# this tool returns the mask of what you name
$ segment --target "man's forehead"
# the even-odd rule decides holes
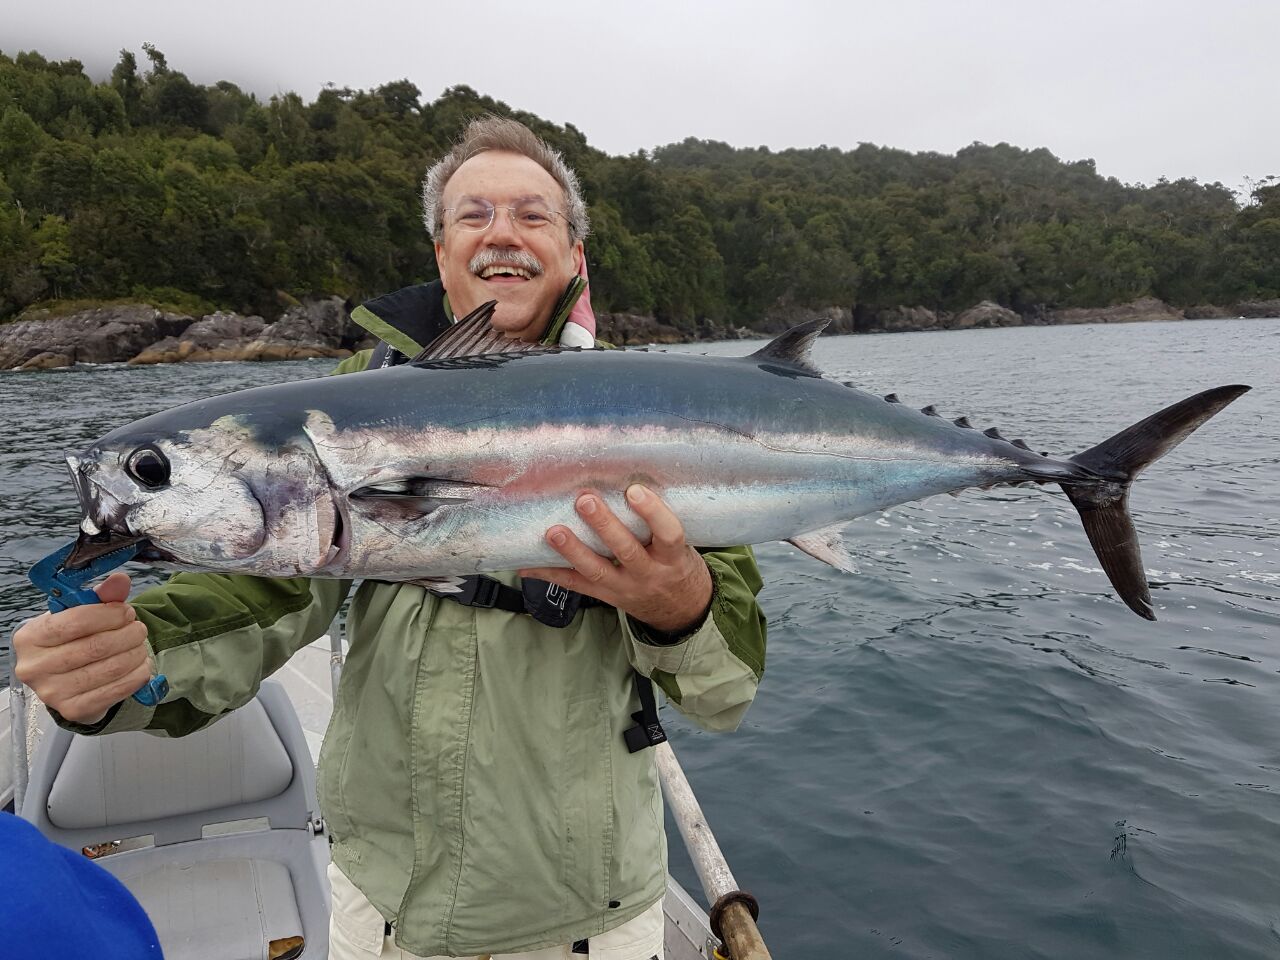
[[[445,186],[444,192],[451,197],[466,195],[492,195],[495,191],[503,194],[503,199],[516,199],[536,197],[558,200],[563,197],[563,191],[555,179],[535,161],[521,154],[504,151],[486,151],[470,158],[460,165]]]

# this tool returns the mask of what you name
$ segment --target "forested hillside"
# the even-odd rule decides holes
[[[852,151],[740,149],[695,139],[626,157],[607,156],[572,125],[556,126],[459,85],[424,103],[420,89],[403,79],[366,92],[326,87],[309,102],[293,92],[263,102],[228,81],[201,87],[147,46],[145,65],[125,50],[108,80],[92,81],[78,61],[49,62],[34,51],[0,58],[0,320],[47,300],[136,298],[197,310],[218,307],[273,317],[293,298],[335,294],[355,300],[434,276],[433,252],[420,220],[416,190],[423,173],[476,113],[517,116],[563,151],[582,177],[595,226],[588,249],[597,308],[641,312],[686,329],[699,318],[751,325],[779,310],[836,305],[863,311],[906,304],[957,311],[987,298],[1026,313],[1042,307],[1101,306],[1151,295],[1180,306],[1280,296],[1280,182],[1266,178],[1241,202],[1222,185],[1183,180],[1134,187],[1098,175],[1092,161],[1062,162],[1046,150],[975,144],[953,156],[862,145]],[[831,117],[832,138],[857,136],[857,117]]]

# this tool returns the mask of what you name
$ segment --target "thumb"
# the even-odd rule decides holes
[[[100,584],[94,589],[102,603],[122,602],[127,599],[131,588],[131,581],[129,576],[122,572],[118,571],[112,573]]]

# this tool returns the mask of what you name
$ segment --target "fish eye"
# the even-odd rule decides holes
[[[170,477],[170,465],[164,455],[154,447],[146,446],[138,449],[131,454],[126,463],[126,470],[133,479],[146,488],[157,489],[168,485]]]

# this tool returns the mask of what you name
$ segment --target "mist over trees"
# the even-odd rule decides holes
[[[1184,179],[1134,187],[1098,175],[1092,161],[1062,162],[1046,150],[974,144],[951,156],[863,144],[854,149],[742,149],[694,139],[625,157],[606,156],[572,125],[557,126],[459,85],[430,102],[406,79],[367,91],[327,86],[310,103],[292,92],[263,102],[230,82],[196,85],[151,45],[143,45],[144,64],[124,50],[109,79],[94,83],[77,60],[50,62],[36,52],[0,55],[0,320],[45,300],[135,298],[206,310],[218,307],[273,317],[292,298],[334,294],[355,301],[435,276],[433,250],[420,218],[418,186],[427,165],[446,151],[470,118],[485,111],[517,117],[561,150],[582,178],[594,225],[587,247],[596,308],[648,313],[686,330],[700,318],[750,325],[779,310],[837,305],[864,311],[909,304],[957,311],[986,298],[1019,310],[1116,304],[1150,294],[1178,306],[1280,297],[1280,180],[1257,180],[1243,204],[1224,186]]]

